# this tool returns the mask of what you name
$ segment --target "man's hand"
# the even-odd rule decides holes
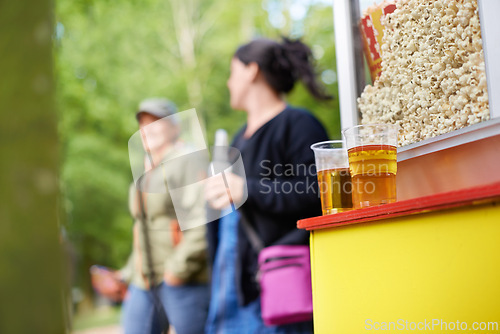
[[[91,275],[91,280],[93,288],[100,294],[116,302],[119,302],[123,300],[127,289],[127,285],[122,281],[120,277],[119,272],[103,267],[99,266],[92,266],[90,271]]]
[[[209,204],[212,208],[220,210],[231,205],[231,202],[237,203],[241,202],[243,198],[245,181],[242,177],[232,173],[224,173],[229,188],[227,188],[222,176],[222,174],[218,174],[208,179],[205,190],[205,196]]]
[[[164,279],[165,283],[171,286],[179,286],[184,284],[184,281],[176,276],[167,272],[165,272],[164,275]]]

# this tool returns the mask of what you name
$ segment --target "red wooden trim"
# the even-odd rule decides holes
[[[302,229],[311,230],[336,227],[353,224],[384,219],[440,210],[486,202],[500,201],[500,182],[462,190],[443,193],[378,206],[354,210],[345,212],[299,220],[297,224],[298,228]]]

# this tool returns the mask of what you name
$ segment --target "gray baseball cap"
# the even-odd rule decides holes
[[[142,101],[139,105],[138,112],[137,110],[136,117],[138,121],[141,113],[147,113],[153,115],[157,117],[162,118],[173,115],[177,112],[177,108],[175,104],[169,100],[165,98],[149,98]]]

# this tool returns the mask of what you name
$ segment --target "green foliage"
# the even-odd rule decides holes
[[[256,36],[276,37],[293,32],[296,27],[303,27],[304,40],[318,50],[318,65],[321,70],[335,70],[334,57],[332,7],[314,1],[306,2],[307,16],[294,22],[284,6],[280,14],[274,10],[266,11],[272,2],[256,0],[156,0],[128,1],[58,0],[56,10],[56,70],[60,119],[59,130],[63,145],[63,167],[62,177],[69,234],[80,256],[79,277],[85,277],[89,265],[96,263],[117,267],[123,264],[130,250],[131,226],[127,205],[128,188],[131,178],[127,149],[128,138],[138,129],[134,114],[138,103],[146,97],[163,96],[172,99],[182,111],[195,107],[207,128],[207,137],[210,144],[216,128],[226,128],[232,135],[243,125],[246,114],[230,109],[226,82],[229,75],[229,62],[237,46]],[[290,103],[310,109],[321,119],[333,137],[339,137],[338,102],[316,103],[300,85],[290,97]],[[281,30],[270,24],[275,15],[282,15],[286,21]],[[335,83],[327,86],[329,93],[336,94],[337,87]]]
[[[310,6],[308,12],[304,20],[304,36],[303,40],[311,47],[316,57],[319,78],[322,78],[322,74],[327,70],[336,72],[335,49],[334,40],[332,10],[331,6],[322,5]],[[290,96],[290,103],[304,106],[311,110],[322,122],[327,129],[331,138],[340,139],[340,124],[338,92],[338,85],[336,80],[325,85],[328,93],[334,96],[333,101],[323,102],[315,101],[306,91],[302,85],[298,85],[294,92]]]
[[[126,196],[129,183],[129,171],[126,147],[122,148],[106,139],[93,134],[81,134],[68,140],[66,160],[61,179],[65,180],[65,192],[67,199],[66,207],[69,214],[69,236],[82,248],[78,249],[86,255],[86,265],[96,261],[105,265],[116,266],[120,263],[130,250],[130,235],[131,219],[127,213],[127,200]]]

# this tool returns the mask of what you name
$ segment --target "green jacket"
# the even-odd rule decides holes
[[[176,202],[176,208],[188,213],[189,224],[194,227],[181,232],[178,228],[176,213],[169,190],[162,193],[143,193],[144,203],[146,214],[146,224],[148,228],[153,266],[155,274],[155,284],[162,283],[163,275],[166,271],[189,283],[202,283],[208,281],[207,264],[206,220],[203,193],[201,187],[200,189],[183,193],[181,200]],[[150,274],[146,255],[144,235],[141,225],[141,214],[137,188],[132,184],[129,191],[129,209],[134,221],[134,233],[133,250],[125,267],[120,271],[124,280],[141,288],[146,288],[146,278]],[[199,166],[185,163],[179,166],[169,164],[169,179],[181,182],[195,173],[199,173]],[[183,207],[179,208],[180,202]]]

